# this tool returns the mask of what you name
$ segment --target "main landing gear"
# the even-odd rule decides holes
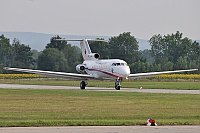
[[[82,80],[80,84],[80,89],[83,89],[81,90],[85,89],[85,88],[87,84],[87,80]]]
[[[121,83],[122,79],[116,79],[115,85],[115,89],[118,90],[120,90],[121,86],[120,81]],[[87,80],[82,80],[80,84],[80,89],[83,90],[84,90],[88,83],[87,84]]]
[[[115,89],[117,90],[121,90],[120,89],[121,86],[120,81],[122,81],[122,79],[116,79],[115,85]]]

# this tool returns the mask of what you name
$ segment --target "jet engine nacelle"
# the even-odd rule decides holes
[[[92,54],[88,54],[88,57],[91,59],[99,59],[100,55],[97,53],[90,53]]]
[[[77,72],[82,73],[85,71],[85,66],[82,64],[80,64],[76,66],[76,68]]]

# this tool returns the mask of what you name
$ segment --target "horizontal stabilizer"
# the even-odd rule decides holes
[[[54,40],[61,41],[95,41],[104,42],[108,42],[108,40],[94,39],[56,39]]]

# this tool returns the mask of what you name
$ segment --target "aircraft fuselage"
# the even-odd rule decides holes
[[[83,64],[85,67],[85,69],[86,73],[87,73],[95,77],[95,78],[102,79],[126,79],[130,74],[130,69],[126,62],[122,60],[118,59],[106,59],[104,60],[87,60],[83,62]]]

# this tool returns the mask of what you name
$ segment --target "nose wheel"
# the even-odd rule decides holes
[[[121,80],[120,79],[116,79],[115,85],[115,89],[118,90],[120,90],[121,86],[120,82]]]
[[[87,81],[82,80],[80,84],[80,88],[81,90],[85,89],[86,85],[87,85]]]

